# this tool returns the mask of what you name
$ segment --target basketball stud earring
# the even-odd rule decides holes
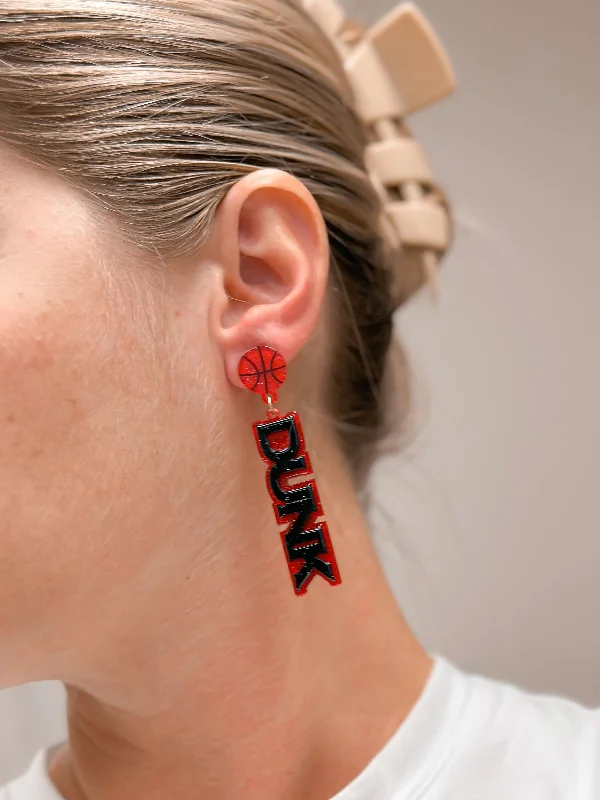
[[[297,595],[305,594],[313,578],[319,575],[331,585],[341,584],[341,580],[327,525],[325,520],[298,413],[294,411],[282,416],[274,405],[277,399],[277,390],[284,382],[286,375],[286,362],[279,352],[266,345],[259,345],[248,350],[240,359],[238,373],[245,388],[261,395],[268,407],[267,420],[253,422],[253,429],[259,453],[267,465],[266,484],[272,500],[276,522],[284,527],[280,533],[294,590]]]

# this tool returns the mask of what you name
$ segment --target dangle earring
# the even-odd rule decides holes
[[[266,478],[267,487],[272,499],[276,523],[288,526],[281,530],[281,537],[294,591],[298,595],[305,594],[313,577],[318,574],[331,585],[341,584],[341,580],[326,521],[317,522],[323,512],[298,413],[294,411],[282,416],[274,405],[277,399],[277,390],[284,382],[286,375],[286,362],[279,352],[266,345],[259,345],[248,350],[240,359],[238,371],[240,379],[246,388],[261,395],[268,407],[266,420],[254,422],[253,429],[259,453],[268,466]],[[293,485],[288,482],[291,477]]]

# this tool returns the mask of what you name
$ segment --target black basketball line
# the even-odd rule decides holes
[[[256,374],[260,374],[260,370],[258,370],[255,364],[245,355],[241,358],[247,361],[252,367],[253,368],[252,372],[246,373],[241,373],[240,371],[240,375],[244,374],[251,375]]]
[[[285,363],[280,365],[277,367],[273,368],[273,362],[275,358],[279,353],[279,351],[275,351],[271,360],[271,372],[274,378],[280,386],[284,383],[284,379],[279,379],[276,373],[279,371],[287,369]]]
[[[244,354],[243,359],[246,360],[252,367],[255,372],[251,373],[242,373],[245,375],[249,375],[249,376],[253,375],[257,378],[253,385],[248,387],[252,392],[256,388],[259,382],[261,373],[256,369],[256,365],[251,361],[252,360],[245,355]],[[242,374],[239,375],[242,377]]]
[[[267,372],[266,371],[266,368],[264,360],[262,348],[259,346],[257,346],[256,349],[258,352],[260,359],[263,373]]]
[[[262,348],[259,346],[257,346],[256,349],[258,351],[260,358],[262,367],[263,383],[264,387],[268,390],[268,385],[266,375],[266,368],[264,360]]]
[[[271,358],[268,370],[270,374],[272,374],[272,370],[273,360],[277,354],[277,351],[273,350],[271,354]],[[268,388],[268,378],[266,378],[265,380],[265,384]],[[274,374],[273,377],[275,377]]]
[[[269,370],[272,371],[273,369],[273,362],[275,358],[278,354],[278,351],[274,350],[273,351],[271,357],[270,365],[269,366]]]

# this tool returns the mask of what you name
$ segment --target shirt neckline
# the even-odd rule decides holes
[[[463,717],[468,687],[464,674],[450,661],[438,654],[431,654],[433,665],[420,696],[396,731],[383,747],[354,779],[329,800],[409,800],[421,796],[435,779],[449,755],[449,751]],[[51,781],[48,766],[51,752],[62,743],[57,743],[38,751],[28,772],[18,782],[19,793],[14,800],[28,797],[31,792],[39,800],[65,800]]]
[[[410,711],[391,738],[358,775],[330,800],[409,800],[422,796],[438,775],[448,757],[462,718],[468,693],[468,684],[463,673],[450,661],[438,654],[430,654],[434,663],[422,692]]]

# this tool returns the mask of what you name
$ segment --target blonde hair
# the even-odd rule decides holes
[[[75,0],[4,0],[0,12],[0,137],[84,191],[92,203],[115,219],[125,238],[165,259],[195,251],[207,239],[217,207],[231,186],[243,175],[265,166],[288,170],[306,185],[317,200],[328,228],[332,257],[331,298],[337,310],[330,386],[324,394],[344,451],[359,482],[366,473],[388,419],[381,399],[388,372],[392,327],[392,256],[380,232],[381,202],[367,174],[364,161],[367,134],[355,112],[352,95],[335,47],[293,0]],[[404,410],[409,396],[404,380],[392,406]],[[418,285],[407,257],[405,297]]]

